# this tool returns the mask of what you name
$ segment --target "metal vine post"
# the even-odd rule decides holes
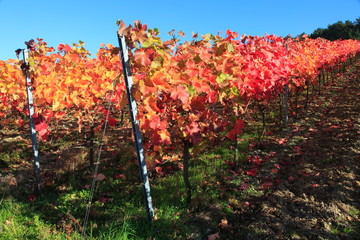
[[[284,93],[285,103],[284,116],[285,126],[287,129],[289,117],[289,109],[288,111],[289,107],[288,105],[289,103],[289,83],[285,84],[284,89]],[[287,51],[289,51],[289,47],[287,43],[285,45]]]
[[[148,216],[151,222],[154,218],[154,212],[152,204],[152,199],[150,191],[150,185],[149,181],[148,174],[144,152],[142,141],[142,137],[140,132],[139,123],[137,119],[137,105],[132,93],[133,82],[131,73],[130,66],[128,51],[126,43],[125,36],[120,36],[118,33],[118,38],[120,49],[120,53],[123,69],[129,106],[131,122],[134,135],[135,142],[140,174],[140,178],[142,185],[144,195],[144,199]]]
[[[33,88],[29,70],[28,53],[29,49],[25,49],[22,51],[23,55],[23,60],[24,62],[22,66],[22,69],[24,73],[26,80],[26,88],[28,103],[28,108],[30,123],[30,129],[31,133],[32,145],[34,161],[35,186],[35,191],[37,194],[41,194],[40,181],[40,171],[39,154],[38,147],[37,134],[34,120],[33,115],[35,111],[34,108],[34,104],[32,92]]]

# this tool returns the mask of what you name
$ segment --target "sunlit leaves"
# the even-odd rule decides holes
[[[225,36],[206,34],[200,37],[195,33],[191,42],[182,42],[178,39],[185,36],[184,32],[174,30],[169,33],[173,38],[164,42],[160,39],[158,29],[150,29],[139,21],[127,26],[123,21],[118,20],[118,34],[126,37],[130,56],[130,62],[134,85],[132,90],[139,107],[139,118],[142,134],[154,151],[163,151],[162,145],[175,144],[182,140],[188,140],[193,143],[201,142],[202,139],[210,139],[222,132],[224,137],[235,139],[241,134],[245,124],[241,119],[248,103],[252,101],[267,102],[276,97],[282,92],[285,84],[290,84],[290,90],[303,87],[310,82],[315,82],[318,73],[321,68],[328,68],[353,55],[360,49],[359,42],[351,40],[330,42],[322,39],[286,39],[272,35],[260,37],[243,35],[240,39],[236,32],[227,29]],[[102,110],[109,102],[114,103],[117,110],[125,109],[127,102],[119,55],[119,49],[110,44],[102,44],[96,56],[90,57],[82,42],[73,45],[61,44],[55,48],[47,47],[46,41],[39,40],[27,42],[32,52],[29,60],[34,89],[35,107],[40,114],[47,110],[54,111],[53,117],[60,111],[63,115],[75,111],[80,125],[87,121],[94,121],[94,114],[104,120],[106,115]],[[25,112],[24,76],[19,68],[19,60],[0,61],[0,117],[10,110]],[[107,122],[116,128],[118,120],[112,115]],[[44,129],[45,124],[38,126],[40,132]],[[255,170],[250,169],[248,174],[253,175]],[[299,155],[302,151],[294,149]],[[49,122],[52,116],[45,120]],[[114,88],[114,95],[110,94]]]
[[[177,100],[177,99],[181,101],[184,104],[186,104],[189,97],[189,93],[185,87],[181,85],[179,85],[175,87],[175,88],[171,93],[171,95],[170,95],[172,99]]]
[[[70,46],[67,44],[60,44],[57,49],[60,51],[68,52],[72,50]]]
[[[136,61],[141,65],[146,67],[150,65],[151,63],[151,58],[152,52],[148,50],[141,49],[137,49],[134,54],[135,58]]]

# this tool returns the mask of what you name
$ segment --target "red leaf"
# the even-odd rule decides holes
[[[150,121],[149,124],[150,128],[155,129],[157,129],[160,125],[161,121],[159,116],[157,115],[151,115],[150,119],[148,120]]]
[[[196,134],[200,132],[201,131],[198,124],[195,122],[191,122],[190,125],[186,126],[186,128],[190,135]]]
[[[242,183],[240,187],[240,190],[245,190],[251,187],[250,186],[250,185],[246,183]]]
[[[35,125],[36,132],[37,131],[41,131],[48,128],[48,126],[45,121],[41,121],[41,122]]]
[[[189,97],[189,94],[185,87],[181,85],[177,85],[175,90],[172,91],[170,97],[175,100],[179,99],[183,104],[186,104]]]
[[[275,179],[275,183],[281,183],[284,182],[280,179]]]
[[[275,167],[279,169],[282,167],[278,164],[276,163],[275,162],[274,167]]]
[[[126,175],[124,174],[115,174],[114,177],[115,179],[119,179],[119,178],[123,180],[126,180]]]
[[[190,107],[191,106],[192,111],[196,113],[197,112],[201,112],[205,111],[206,107],[204,103],[205,103],[206,97],[207,96],[199,96],[197,97],[192,99],[191,103]]]
[[[292,182],[295,181],[295,177],[291,176],[289,176],[288,179],[288,181]]]
[[[67,44],[59,44],[58,46],[58,50],[61,51],[63,51],[68,52],[72,50],[70,46]]]
[[[238,33],[234,32],[232,32],[229,28],[226,32],[226,34],[229,36],[226,38],[230,39],[234,39],[238,37]]]
[[[50,131],[48,129],[44,129],[40,131],[39,130],[38,134],[41,140],[46,141],[49,135],[50,135]]]
[[[107,178],[106,177],[104,174],[100,173],[99,173],[96,178],[97,181],[101,181]]]
[[[263,189],[268,189],[272,187],[273,185],[273,183],[271,182],[267,182],[265,183],[260,187]]]
[[[66,113],[64,112],[55,112],[54,116],[56,120],[58,120],[62,118]]]
[[[118,121],[117,119],[109,117],[108,120],[108,125],[114,127]]]
[[[34,49],[36,45],[35,41],[32,39],[28,41],[25,41],[25,45],[26,44],[28,49],[34,50]]]
[[[15,119],[15,123],[19,126],[21,126],[21,127],[25,125],[25,121],[21,119],[17,119],[16,121]]]
[[[258,172],[259,171],[255,168],[253,168],[244,172],[248,175],[255,176],[256,176]]]
[[[239,119],[240,120],[237,120],[235,125],[233,129],[229,131],[229,133],[225,136],[228,138],[232,140],[236,140],[235,139],[237,135],[241,135],[242,133],[243,127],[244,129],[244,124],[243,120]]]
[[[276,140],[280,145],[282,145],[287,142],[287,139],[285,138],[280,139]]]
[[[208,240],[215,240],[220,239],[219,231],[218,233],[212,234],[208,236]]]
[[[208,94],[208,99],[207,99],[209,103],[215,103],[217,101],[218,93],[215,91],[210,91]]]
[[[294,146],[294,149],[298,155],[301,155],[302,153],[300,149],[302,149],[298,146]]]
[[[35,125],[35,128],[38,133],[39,137],[44,141],[46,141],[50,133],[49,129],[48,131],[48,126],[46,122],[45,121],[41,121],[41,122]]]
[[[54,115],[54,112],[52,110],[48,109],[44,111],[43,114],[42,114],[47,122],[51,121],[51,119]]]
[[[256,155],[252,156],[248,156],[248,160],[250,164],[251,163],[258,166],[262,165],[262,162],[265,160],[262,160],[260,156]]]
[[[29,201],[34,202],[36,199],[37,198],[36,195],[32,195],[34,194],[30,195],[29,194],[28,199]]]
[[[105,197],[101,197],[101,198],[97,200],[98,202],[102,203],[106,203],[108,200],[109,199]]]

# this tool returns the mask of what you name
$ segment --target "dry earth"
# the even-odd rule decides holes
[[[289,137],[287,144],[278,150],[282,162],[287,163],[279,172],[279,178],[286,180],[278,184],[265,195],[248,199],[250,206],[241,207],[236,213],[226,216],[226,224],[219,224],[221,239],[360,239],[360,225],[359,221],[360,199],[360,138],[360,64],[358,63],[352,71],[348,71],[336,81],[336,85],[329,85],[320,95],[316,96],[306,112],[301,113],[299,119],[291,122],[289,132],[284,135]],[[297,155],[289,155],[287,149],[299,146]]]

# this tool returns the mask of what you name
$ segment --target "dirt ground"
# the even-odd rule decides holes
[[[248,199],[249,206],[244,206],[234,213],[226,216],[226,221],[219,224],[221,239],[360,239],[360,225],[359,221],[360,201],[360,164],[360,121],[360,64],[358,63],[354,71],[349,71],[337,80],[335,85],[329,86],[319,95],[315,96],[307,111],[299,114],[299,120],[290,121],[289,131],[283,134],[289,137],[287,143],[278,150],[280,159],[283,164],[278,174],[280,179],[286,179],[276,185],[263,196]],[[290,154],[295,145],[298,154]],[[268,148],[273,151],[273,147]]]

